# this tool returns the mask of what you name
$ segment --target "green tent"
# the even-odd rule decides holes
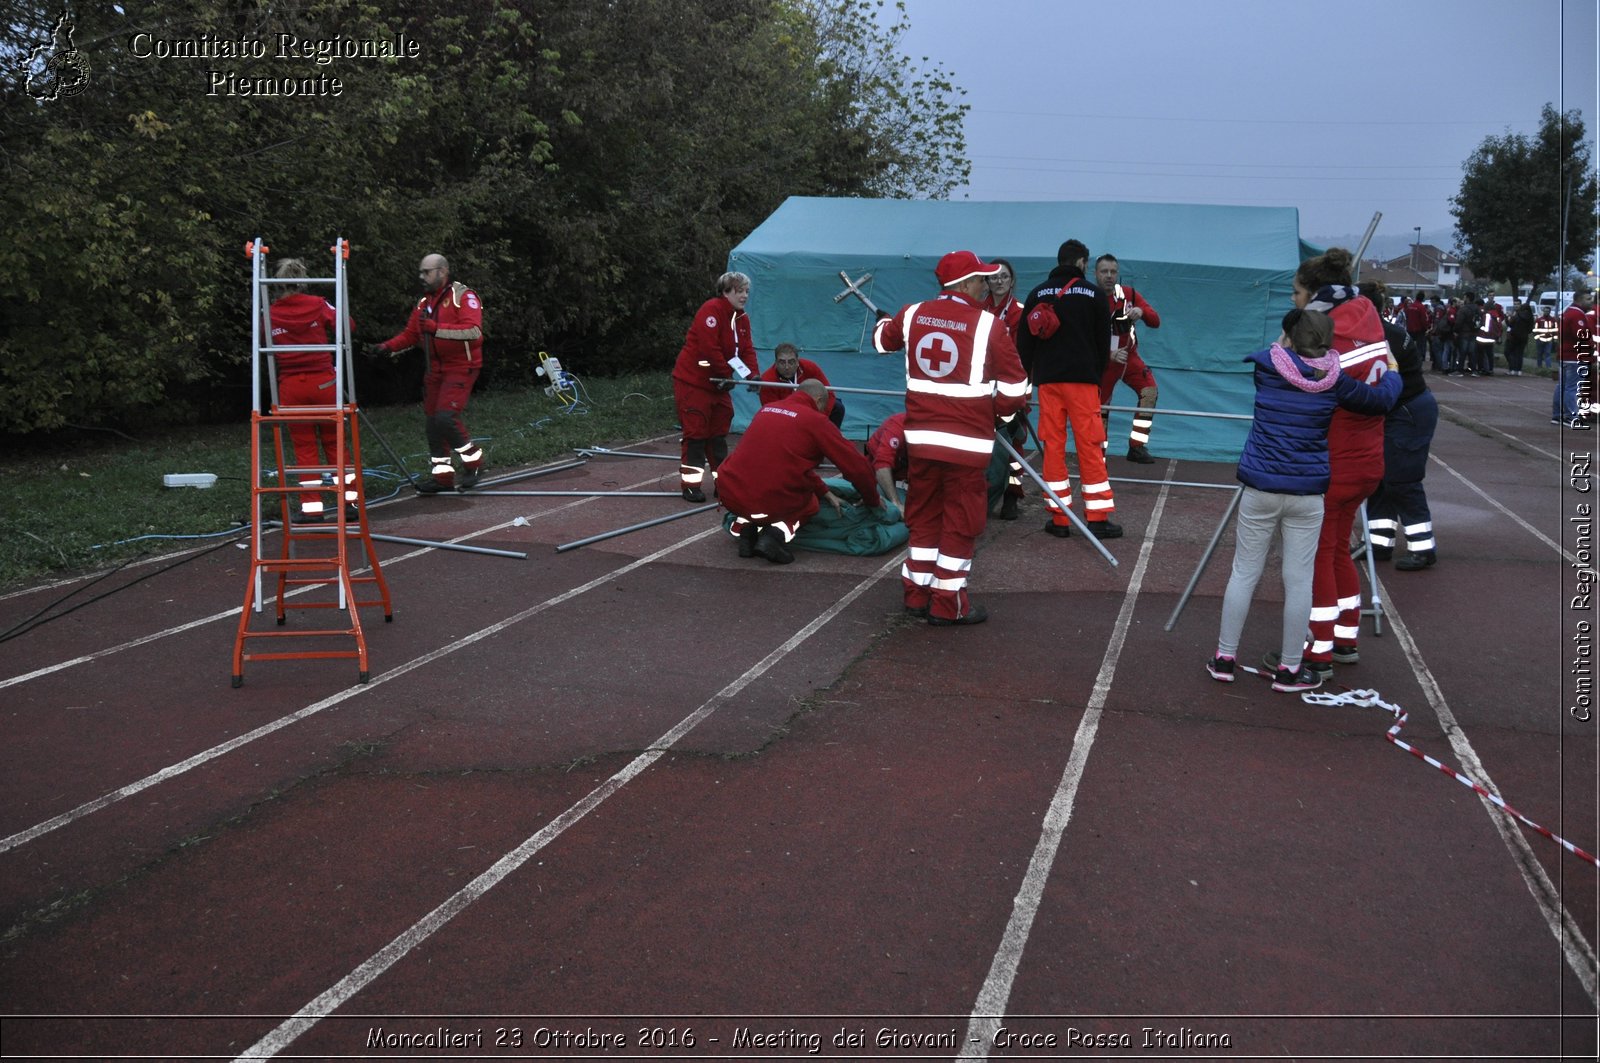
[[[1249,414],[1254,390],[1243,356],[1275,340],[1290,300],[1293,273],[1304,257],[1316,251],[1300,241],[1296,209],[1136,203],[978,202],[791,197],[732,251],[728,266],[752,277],[751,318],[763,369],[771,364],[773,346],[787,340],[820,365],[834,385],[900,391],[904,382],[902,358],[877,356],[871,345],[872,313],[854,296],[837,302],[843,270],[852,280],[872,274],[861,290],[887,313],[938,292],[933,269],[941,255],[959,248],[1008,259],[1015,265],[1019,298],[1046,278],[1061,242],[1075,237],[1089,246],[1092,258],[1109,251],[1119,259],[1123,283],[1135,286],[1161,315],[1162,326],[1140,331],[1140,353],[1157,375],[1162,409]],[[1159,456],[1234,461],[1243,443],[1247,421],[1172,416],[1157,419],[1150,449]],[[846,435],[859,439],[904,405],[899,398],[847,394]],[[742,429],[758,404],[751,392],[736,392],[736,428]],[[1113,455],[1126,437],[1129,414],[1112,416]],[[1134,406],[1133,390],[1121,386],[1111,402]]]

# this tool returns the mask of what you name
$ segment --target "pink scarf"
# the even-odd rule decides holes
[[[1323,372],[1320,379],[1312,379],[1303,375],[1290,352],[1275,342],[1270,349],[1269,354],[1274,367],[1285,380],[1299,390],[1316,393],[1325,391],[1335,386],[1340,366],[1338,353],[1330,349],[1320,358],[1301,358],[1304,363]]]

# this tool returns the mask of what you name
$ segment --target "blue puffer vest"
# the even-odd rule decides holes
[[[1334,389],[1314,393],[1299,390],[1280,375],[1272,364],[1269,349],[1252,353],[1243,360],[1254,364],[1255,398],[1253,420],[1238,465],[1237,479],[1246,485],[1267,492],[1300,495],[1326,494],[1330,479],[1327,432],[1337,402]],[[1314,371],[1290,351],[1302,373],[1311,376]]]

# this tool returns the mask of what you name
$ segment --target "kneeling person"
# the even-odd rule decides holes
[[[736,516],[730,530],[740,541],[739,553],[743,558],[759,554],[774,563],[788,563],[795,558],[788,545],[801,525],[819,511],[821,501],[827,501],[838,510],[842,504],[816,472],[817,465],[829,459],[860,494],[864,504],[875,508],[881,502],[872,471],[866,459],[821,412],[827,404],[828,391],[818,380],[804,380],[789,399],[759,408],[735,450],[721,466],[717,490],[723,506]]]

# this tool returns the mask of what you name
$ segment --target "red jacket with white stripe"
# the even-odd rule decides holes
[[[1594,339],[1594,309],[1586,310],[1574,302],[1564,311],[1559,321],[1560,346],[1559,347],[1559,360],[1582,362],[1592,360],[1595,352]]]
[[[730,363],[737,359],[755,376],[759,371],[748,314],[738,311],[723,295],[717,295],[703,304],[696,313],[679,354],[672,375],[673,380],[703,391],[716,391],[718,386],[711,383],[712,378],[738,379]]]
[[[1390,355],[1381,320],[1371,301],[1358,294],[1326,310],[1334,324],[1334,337],[1330,349],[1339,352],[1342,373],[1372,385],[1388,370]],[[1384,467],[1384,438],[1385,416],[1356,413],[1341,406],[1335,410],[1328,433],[1331,480],[1342,482],[1358,482],[1382,477]],[[1322,309],[1323,290],[1309,308]]]
[[[828,494],[828,487],[815,470],[825,459],[831,461],[858,491],[865,506],[877,507],[881,502],[873,472],[866,459],[817,408],[809,396],[797,391],[784,400],[758,409],[734,451],[719,467],[717,483],[718,495],[725,507],[739,516],[759,522],[801,520],[817,511],[817,500]]]
[[[798,384],[810,379],[816,379],[826,387],[830,382],[819,366],[808,359],[799,358],[795,378],[784,383]],[[782,401],[793,395],[796,389],[772,387],[759,389],[759,399],[762,406]],[[774,364],[761,374],[760,379],[764,381],[779,382],[778,365]],[[834,403],[834,394],[830,391],[827,397],[827,404],[823,412],[831,415]]]
[[[1141,324],[1150,328],[1160,328],[1160,315],[1131,285],[1117,284],[1107,292],[1112,318],[1111,350],[1115,351],[1127,346],[1131,355],[1138,355],[1137,326]],[[1118,321],[1118,315],[1124,312],[1126,308],[1139,308],[1143,313],[1138,322]],[[1119,291],[1123,294],[1119,301],[1118,295]]]
[[[917,457],[973,467],[987,467],[993,450],[996,419],[1009,417],[1024,408],[1029,385],[1012,340],[1000,319],[960,293],[947,292],[934,299],[904,306],[896,315],[880,319],[874,332],[875,349],[886,354],[904,349],[907,379],[906,442]]]
[[[428,357],[431,368],[443,370],[477,369],[482,366],[482,305],[475,292],[458,282],[452,282],[422,296],[402,331],[379,346],[392,352],[421,346]],[[425,320],[434,321],[436,330],[430,334],[422,328]]]
[[[867,441],[867,455],[874,471],[881,469],[889,469],[892,477],[900,482],[906,480],[908,472],[908,453],[905,441],[905,413],[898,413],[887,418]]]
[[[285,296],[272,302],[269,309],[271,328],[271,343],[275,345],[307,345],[332,343],[335,333],[336,317],[334,308],[322,297],[303,292]],[[333,373],[333,354],[329,352],[282,352],[273,354],[278,375],[320,372]],[[346,335],[353,335],[354,324],[352,319]]]
[[[1008,333],[1015,343],[1018,328],[1022,319],[1023,305],[1013,294],[1008,294],[1003,303],[996,303],[992,295],[986,307],[1004,323]]]

